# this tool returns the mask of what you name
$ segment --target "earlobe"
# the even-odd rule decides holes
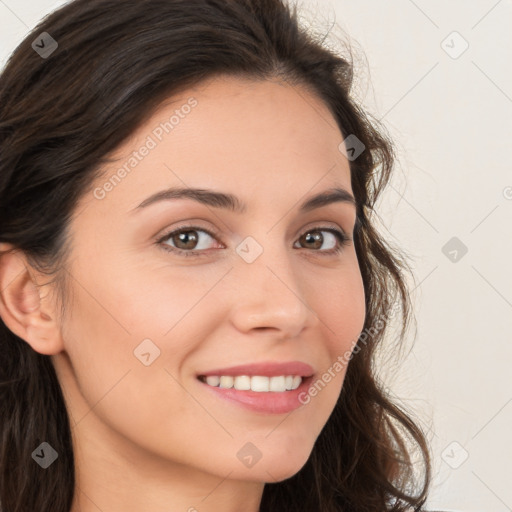
[[[5,325],[16,335],[27,342],[36,352],[48,355],[57,354],[63,350],[59,326],[53,313],[50,309],[51,305],[46,298],[40,296],[38,285],[22,252],[3,242],[0,246],[0,316]]]

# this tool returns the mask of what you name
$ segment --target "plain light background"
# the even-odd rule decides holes
[[[356,57],[356,73],[360,78],[355,91],[362,104],[386,126],[397,147],[399,159],[394,178],[380,202],[379,213],[383,233],[407,254],[416,276],[413,295],[417,330],[409,333],[409,349],[395,365],[383,362],[383,379],[401,404],[413,412],[426,431],[432,445],[434,460],[434,481],[427,509],[467,512],[512,512],[512,380],[511,376],[512,350],[512,170],[510,154],[512,134],[512,0],[387,0],[301,0],[302,12],[311,29],[324,34],[335,22],[328,43],[348,34]],[[0,0],[0,68],[4,66],[8,56],[41,18],[65,2],[47,0]]]

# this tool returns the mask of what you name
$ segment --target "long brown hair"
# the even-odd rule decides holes
[[[389,319],[401,313],[399,345],[403,343],[412,312],[404,271],[410,271],[401,252],[384,240],[373,222],[374,204],[391,177],[395,153],[384,128],[363,111],[352,96],[353,62],[328,49],[298,22],[297,9],[280,0],[74,0],[42,20],[14,51],[0,77],[0,240],[22,251],[36,268],[54,277],[64,293],[69,221],[80,198],[87,193],[109,155],[170,96],[209,77],[225,74],[258,80],[277,78],[307,87],[324,101],[334,116],[344,138],[353,134],[366,146],[362,154],[350,162],[352,186],[358,205],[354,241],[364,284],[367,312],[363,331],[367,337],[358,339],[336,407],[318,438],[306,464],[296,475],[282,482],[265,484],[260,511],[349,512],[418,511],[425,504],[431,476],[429,448],[425,434],[409,413],[392,400],[375,375],[375,351],[389,330]],[[70,425],[62,392],[49,356],[38,353],[0,322],[0,436],[0,502],[3,512],[69,512],[75,491],[75,477]],[[58,460],[43,472],[30,455],[45,440],[59,453]],[[44,31],[59,44],[55,49],[47,35],[44,57],[32,45]],[[420,463],[413,462],[412,451],[420,453]]]

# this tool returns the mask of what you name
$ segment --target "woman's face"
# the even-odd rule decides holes
[[[95,444],[132,460],[156,461],[222,477],[263,482],[282,480],[295,474],[305,463],[340,394],[346,370],[346,355],[362,331],[365,315],[364,291],[354,243],[343,244],[331,230],[341,231],[352,238],[356,215],[355,207],[346,199],[300,207],[317,195],[338,187],[352,194],[349,163],[340,148],[343,138],[326,106],[306,90],[281,83],[243,81],[233,78],[217,78],[179,95],[165,105],[114,154],[118,161],[105,167],[104,177],[95,183],[94,192],[82,198],[71,224],[72,247],[68,269],[72,296],[62,328],[63,352],[52,356],[66,398],[76,439],[94,439]],[[161,195],[160,200],[149,200],[156,194],[187,187],[237,197],[234,209],[224,197]],[[304,377],[298,390],[282,390],[300,382],[294,375]],[[308,394],[309,386],[320,380],[316,393]],[[209,375],[208,383],[199,377]]]

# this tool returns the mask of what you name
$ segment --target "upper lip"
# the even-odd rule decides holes
[[[240,376],[244,375],[251,376],[280,376],[295,375],[303,377],[311,377],[314,373],[314,369],[308,364],[298,361],[291,361],[289,362],[263,362],[236,366],[211,370],[198,374],[201,376]]]

